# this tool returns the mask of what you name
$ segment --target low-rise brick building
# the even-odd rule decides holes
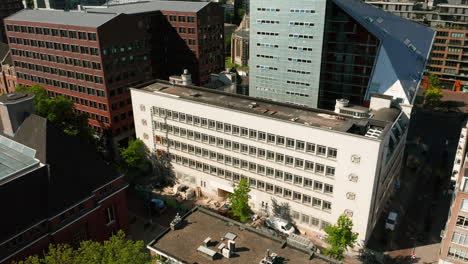
[[[52,243],[66,243],[77,246],[80,241],[87,240],[101,241],[109,238],[111,234],[121,229],[127,232],[128,224],[126,193],[128,185],[114,168],[102,161],[89,144],[79,137],[67,135],[46,119],[33,114],[33,96],[21,93],[0,96],[0,161],[0,206],[9,216],[0,218],[0,263],[8,263],[13,260],[19,260],[33,254],[40,254]]]

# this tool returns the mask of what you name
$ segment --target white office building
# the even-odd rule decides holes
[[[228,193],[233,192],[233,186],[243,178],[248,179],[251,187],[251,206],[256,212],[271,213],[271,198],[289,203],[293,218],[300,229],[320,231],[328,224],[335,223],[340,214],[346,213],[351,216],[360,242],[367,240],[393,187],[393,183],[400,173],[408,123],[407,114],[391,104],[391,98],[387,96],[373,96],[370,109],[348,105],[346,100],[337,101],[335,112],[288,105],[260,99],[220,92],[193,86],[181,86],[162,81],[157,81],[147,86],[131,90],[137,137],[143,140],[150,150],[160,155],[169,154],[177,182],[200,188],[203,195],[223,200]]]

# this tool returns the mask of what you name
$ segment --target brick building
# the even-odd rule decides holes
[[[0,42],[4,42],[7,43],[7,40],[6,35],[4,31],[4,25],[3,20],[10,15],[22,9],[23,9],[23,4],[21,0],[4,0],[0,1],[0,34],[1,34],[0,38]]]
[[[32,85],[39,83],[53,96],[62,95],[74,100],[76,109],[89,114],[91,127],[100,132],[109,128],[116,144],[124,145],[134,134],[130,96],[127,88],[149,80],[155,77],[166,79],[171,75],[180,73],[185,68],[191,72],[195,83],[203,83],[209,81],[210,73],[221,71],[224,65],[223,44],[223,17],[222,8],[214,3],[167,1],[146,2],[116,5],[111,5],[106,8],[98,8],[69,12],[54,10],[23,10],[5,20],[12,56],[17,73],[19,84]]]
[[[0,94],[5,94],[14,92],[15,88],[18,83],[15,69],[12,62],[11,53],[8,44],[2,43],[0,41],[0,63],[1,67],[0,74]]]
[[[74,101],[77,111],[89,113],[89,125],[99,132],[110,127],[115,141],[124,144],[133,133],[133,123],[130,97],[127,87],[134,84],[143,82],[151,78],[151,64],[149,60],[149,48],[146,41],[146,30],[138,25],[136,18],[122,14],[94,14],[82,12],[69,12],[50,10],[28,10],[24,9],[5,20],[9,43],[19,84],[29,85],[40,84],[53,96],[63,95]],[[119,35],[119,31],[127,32]]]
[[[454,161],[452,177],[452,185],[455,186],[447,222],[441,234],[442,239],[439,259],[439,263],[451,263],[458,264],[465,263],[468,259],[468,174],[467,143],[468,129],[468,125],[466,125],[462,128],[456,154]]]
[[[126,189],[128,185],[123,181],[122,176],[112,167],[104,163],[88,144],[78,137],[67,135],[55,127],[46,119],[33,114],[26,116],[33,111],[33,96],[21,93],[0,96],[0,160],[0,206],[9,215],[0,219],[1,230],[0,235],[0,263],[8,263],[12,260],[19,260],[33,254],[41,254],[48,247],[49,243],[65,243],[76,245],[83,240],[92,240],[101,241],[109,238],[112,233],[120,229],[128,231],[128,220],[126,198]]]
[[[169,76],[182,73],[183,69],[188,69],[195,84],[204,84],[210,81],[210,73],[218,73],[224,69],[224,21],[223,8],[216,3],[206,2],[162,1],[149,1],[124,4],[111,5],[104,8],[92,8],[85,11],[89,13],[112,14],[127,14],[138,18],[148,30],[148,39],[152,47],[151,57],[153,74],[154,77],[167,80]]]

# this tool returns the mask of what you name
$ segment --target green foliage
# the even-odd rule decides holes
[[[127,172],[130,170],[140,170],[144,168],[148,162],[148,157],[149,153],[143,141],[139,139],[129,141],[128,148],[121,148],[120,151],[121,162],[120,166],[123,171]]]
[[[143,241],[137,241],[127,240],[123,231],[120,231],[108,240],[101,243],[93,241],[85,241],[81,243],[79,248],[75,249],[66,244],[50,245],[48,251],[44,257],[32,256],[23,261],[17,262],[15,264],[102,264],[126,264],[130,263],[135,264],[151,264],[152,260],[151,256],[145,252],[145,247]]]
[[[427,87],[431,89],[434,88],[441,88],[439,87],[440,85],[440,81],[438,76],[432,73],[429,73],[428,78],[428,83],[429,87]]]
[[[32,93],[35,95],[34,101],[35,105],[36,113],[52,122],[66,133],[70,135],[80,135],[92,141],[92,131],[88,128],[87,123],[88,116],[85,114],[78,114],[74,112],[74,102],[63,96],[60,96],[53,98],[49,96],[44,88],[38,85],[36,85],[29,87],[22,85],[16,87],[16,91]]]
[[[249,195],[250,189],[248,181],[246,179],[242,179],[234,190],[234,192],[228,196],[230,203],[232,213],[239,218],[241,222],[245,222],[248,220],[251,213],[251,209],[249,203],[248,204],[249,199]]]
[[[430,108],[435,108],[441,105],[441,100],[443,96],[443,95],[440,89],[438,88],[430,88],[425,91],[425,96],[424,105]]]
[[[232,62],[232,58],[230,57],[226,57],[225,60],[225,67],[228,68],[238,68],[241,66]]]
[[[357,240],[358,234],[352,231],[353,224],[351,219],[346,215],[344,214],[339,217],[336,225],[332,225],[328,226],[324,229],[328,236],[326,242],[331,245],[331,249],[324,249],[324,254],[333,258],[340,260],[344,258],[343,254],[348,247],[353,247]]]

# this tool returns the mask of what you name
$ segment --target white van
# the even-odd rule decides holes
[[[397,223],[397,219],[398,215],[396,212],[390,212],[386,220],[385,227],[387,229],[394,231],[396,223]]]
[[[290,223],[286,220],[282,219],[278,217],[271,216],[266,219],[265,224],[269,227],[280,232],[288,235],[293,233],[295,232],[295,228],[293,227],[291,223]]]

